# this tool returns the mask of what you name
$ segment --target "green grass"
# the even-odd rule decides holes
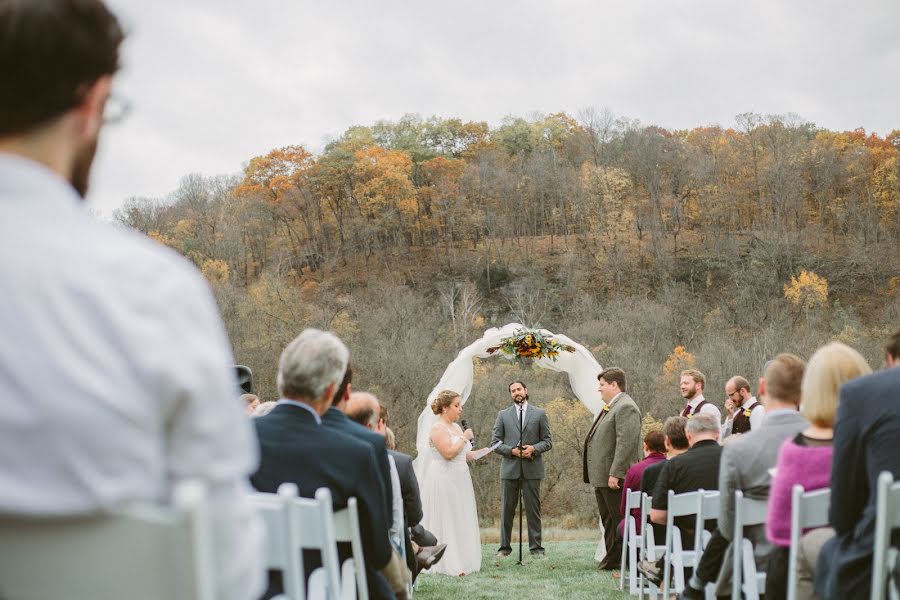
[[[424,573],[419,578],[419,588],[414,594],[415,600],[435,600],[454,599],[477,600],[507,600],[540,598],[545,599],[586,600],[624,599],[628,595],[619,591],[618,581],[612,578],[611,572],[598,570],[593,557],[596,549],[596,541],[563,541],[559,542],[545,542],[546,558],[532,558],[525,547],[523,554],[523,565],[517,565],[517,546],[514,554],[504,559],[495,558],[497,544],[482,545],[482,567],[480,572],[460,577],[454,577]]]

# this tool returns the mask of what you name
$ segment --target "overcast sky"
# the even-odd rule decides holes
[[[900,3],[895,0],[618,0],[458,0],[438,3],[419,0],[107,0],[129,31],[116,88],[133,106],[127,119],[104,132],[94,171],[88,205],[107,216],[129,197],[165,197],[189,173],[208,175],[238,173],[250,158],[287,144],[302,144],[314,152],[349,127],[414,113],[499,123],[504,116],[565,111],[574,116],[584,107],[607,108],[617,114],[674,129],[713,124],[731,127],[738,112],[794,113],[833,131],[860,127],[884,135],[900,126]]]

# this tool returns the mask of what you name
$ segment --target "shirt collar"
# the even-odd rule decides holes
[[[696,408],[699,404],[705,400],[705,399],[702,393],[700,393],[692,399],[689,403],[689,404],[692,408]]]
[[[607,403],[607,406],[611,407],[624,392],[620,391]]]
[[[321,417],[312,407],[307,404],[303,402],[290,399],[283,398],[277,401],[278,404],[287,404],[300,407],[306,410],[311,413],[314,417],[317,424],[321,424]]]
[[[16,154],[0,152],[0,194],[4,199],[27,193],[28,203],[47,201],[59,202],[61,198],[66,198],[64,204],[74,207],[79,207],[82,203],[80,197],[69,182],[45,165],[38,162]]]

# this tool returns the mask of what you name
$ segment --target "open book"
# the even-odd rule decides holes
[[[495,450],[502,443],[499,441],[491,446],[473,452],[473,460],[477,460],[489,454]]]

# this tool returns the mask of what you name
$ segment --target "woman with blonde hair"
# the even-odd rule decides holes
[[[791,516],[791,495],[793,486],[800,483],[806,492],[830,487],[833,446],[833,428],[838,406],[840,386],[847,381],[871,372],[871,368],[859,352],[841,342],[832,342],[818,349],[809,360],[802,380],[800,410],[811,425],[795,437],[786,441],[780,449],[776,470],[769,494],[769,509],[766,527],[767,537],[776,547],[770,558],[766,586],[766,600],[784,598],[786,593],[788,548],[790,544]],[[816,557],[803,555],[804,544],[801,542],[797,592],[797,598],[813,598],[813,572]]]
[[[473,485],[467,461],[473,459],[472,434],[470,429],[463,430],[457,423],[462,412],[460,395],[451,389],[439,392],[432,403],[432,411],[439,416],[430,433],[430,460],[421,482],[421,491],[423,514],[422,525],[446,545],[442,560],[430,568],[428,572],[452,575],[463,575],[479,571],[482,557],[479,525]]]

